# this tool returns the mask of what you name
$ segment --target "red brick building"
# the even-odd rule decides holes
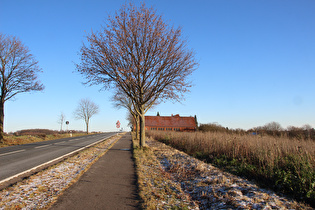
[[[196,131],[197,125],[196,126],[196,121],[194,117],[182,117],[177,114],[178,115],[166,116],[145,116],[145,130],[169,131]]]

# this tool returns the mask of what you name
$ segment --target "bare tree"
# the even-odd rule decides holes
[[[60,112],[62,113],[59,115],[59,118],[57,122],[59,123],[57,124],[60,124],[61,128],[60,126],[60,131],[64,130],[62,129],[63,127],[64,122],[65,124],[65,117],[64,113]]]
[[[302,126],[302,130],[303,129],[307,131],[311,130],[312,128],[312,126],[308,124],[306,124]]]
[[[139,140],[140,138],[140,134],[139,130],[140,126],[140,117],[131,99],[125,93],[125,92],[118,87],[117,86],[116,91],[112,98],[113,103],[115,107],[120,108],[126,108],[132,117],[134,119],[132,120],[133,124],[132,125],[136,133],[136,139]],[[156,100],[155,101],[151,103],[151,102],[148,104],[152,104],[151,107],[155,106],[160,103],[158,102],[160,101]]]
[[[95,104],[95,103],[88,99],[81,99],[76,110],[75,109],[74,115],[76,119],[82,119],[85,121],[86,125],[86,129],[87,135],[89,132],[89,126],[90,118],[94,115],[99,113],[99,106]]]
[[[118,87],[116,89],[116,93],[113,95],[112,100],[115,107],[119,109],[120,108],[126,108],[128,111],[130,115],[128,115],[128,118],[132,117],[132,121],[131,119],[128,119],[129,121],[130,124],[131,122],[134,130],[135,130],[136,134],[136,139],[139,140],[139,129],[140,125],[139,124],[140,120],[139,119],[139,115],[134,106],[131,99]]]
[[[37,73],[41,72],[38,62],[30,52],[28,48],[17,38],[12,36],[7,36],[0,33],[0,86],[1,90],[0,97],[0,142],[3,141],[3,133],[4,111],[4,103],[8,100],[12,99],[16,95],[20,93],[34,91],[40,91],[44,89],[44,87],[37,79]]]
[[[130,113],[129,111],[126,118],[128,122],[128,127],[129,125],[131,129],[132,127],[132,131],[135,131],[135,137],[138,142],[140,137],[139,128],[139,115]]]
[[[154,9],[148,8],[143,3],[139,8],[131,4],[122,7],[113,17],[109,16],[106,24],[99,33],[92,32],[87,38],[88,45],[83,45],[81,49],[81,62],[76,67],[78,71],[87,79],[86,84],[95,85],[101,85],[105,88],[119,88],[130,98],[135,109],[140,118],[140,145],[145,147],[145,114],[158,99],[161,100],[171,99],[178,101],[182,99],[184,93],[188,91],[190,83],[187,79],[196,68],[198,64],[195,60],[193,51],[187,48],[186,41],[181,38],[181,28],[175,29],[163,21],[162,16],[158,15]]]
[[[271,123],[267,123],[264,127],[267,131],[282,131],[283,129],[281,125],[279,124],[281,123],[275,122],[269,122]]]
[[[137,123],[134,121],[134,118],[130,112],[127,112],[126,120],[128,121],[128,125],[126,126],[129,126],[133,131],[135,129],[134,125]]]
[[[302,126],[303,130],[305,130],[306,133],[307,131],[307,138],[310,139],[311,139],[311,133],[312,127],[308,124],[306,124]]]

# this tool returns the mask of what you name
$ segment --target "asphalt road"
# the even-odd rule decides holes
[[[25,171],[69,153],[101,140],[107,138],[116,134],[116,132],[108,132],[99,134],[76,137],[53,140],[21,145],[8,147],[0,148],[0,181],[8,178]]]

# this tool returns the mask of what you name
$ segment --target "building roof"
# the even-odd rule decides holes
[[[196,126],[195,118],[193,117],[181,117],[177,114],[178,115],[166,116],[145,116],[145,126],[156,127],[191,127],[195,128]]]

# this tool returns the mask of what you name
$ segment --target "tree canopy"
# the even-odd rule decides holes
[[[0,142],[2,141],[3,137],[4,104],[6,101],[11,99],[20,93],[27,92],[36,91],[40,91],[44,89],[44,87],[37,78],[37,73],[41,72],[38,62],[30,52],[29,50],[17,37],[5,35],[0,33]]]

